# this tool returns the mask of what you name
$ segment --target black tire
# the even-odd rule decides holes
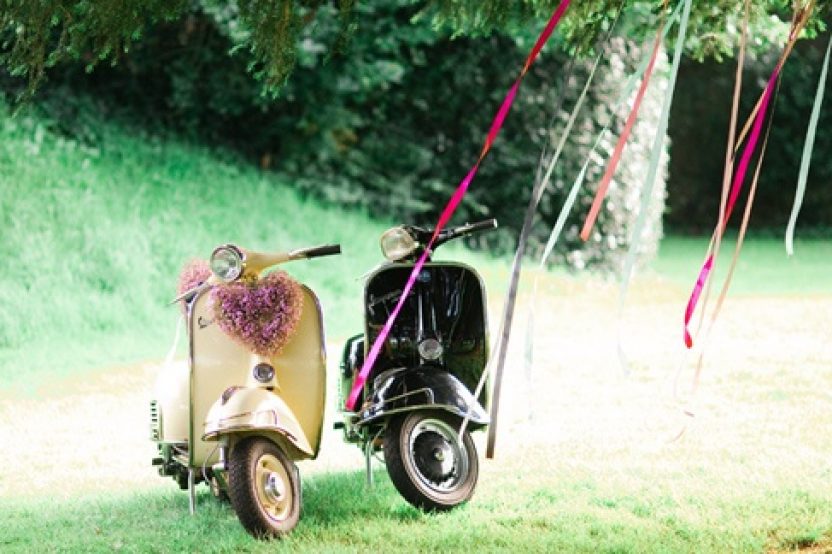
[[[399,492],[409,503],[424,511],[447,511],[469,500],[473,494],[478,476],[478,460],[475,446],[468,432],[464,433],[461,448],[458,439],[458,432],[461,420],[448,413],[422,410],[408,413],[391,419],[385,431],[383,447],[385,461],[391,480]]]
[[[297,524],[300,516],[301,492],[297,470],[294,464],[274,442],[260,437],[254,437],[239,443],[231,452],[229,459],[229,479],[228,493],[232,506],[245,529],[257,538],[278,538],[292,531]]]

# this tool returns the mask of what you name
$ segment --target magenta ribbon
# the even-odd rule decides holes
[[[723,220],[718,225],[716,232],[718,237],[721,238],[727,226],[728,221],[742,188],[746,172],[760,135],[767,110],[780,70],[779,64],[772,74],[766,86],[760,108],[755,118],[751,134],[743,150],[737,170],[733,179],[730,195]],[[689,329],[689,324],[697,304],[703,287],[708,278],[714,263],[714,258],[712,252],[707,258],[700,271],[687,305],[684,318],[684,340],[687,348],[692,348],[693,342]]]
[[[482,150],[477,161],[460,183],[440,215],[432,237],[414,266],[397,303],[379,334],[376,338],[354,382],[346,403],[346,409],[352,411],[359,395],[368,377],[396,319],[420,272],[425,263],[438,236],[452,216],[465,195],[481,164],[499,133],[516,97],[521,82],[543,47],[557,26],[570,3],[570,0],[562,0],[552,15],[528,56],[522,70],[507,94],[491,125]]]

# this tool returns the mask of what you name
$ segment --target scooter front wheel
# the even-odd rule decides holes
[[[297,525],[300,515],[301,492],[296,466],[274,442],[261,437],[255,437],[244,440],[231,451],[229,458],[229,482],[228,491],[231,503],[241,522],[248,532],[259,538],[274,538],[287,534]]]
[[[426,511],[442,511],[449,510],[469,500],[473,494],[478,476],[478,462],[476,448],[467,430],[460,441],[458,432],[461,421],[450,414],[432,411],[415,411],[389,420],[385,433],[383,447],[386,466],[392,482],[403,497],[414,506]]]

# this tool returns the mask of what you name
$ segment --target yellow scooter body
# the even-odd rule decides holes
[[[209,467],[219,461],[218,439],[228,436],[231,442],[240,436],[256,434],[269,437],[285,447],[287,455],[292,459],[315,458],[319,450],[325,403],[325,352],[321,309],[317,298],[309,288],[304,286],[301,316],[295,332],[277,356],[266,358],[254,354],[225,334],[216,323],[210,304],[210,289],[200,292],[190,305],[187,320],[189,343],[189,363],[187,372],[173,368],[157,382],[158,443],[187,443],[187,448],[178,450],[177,459],[191,467]],[[254,366],[264,361],[275,368],[275,378],[266,383],[257,382],[252,373]]]

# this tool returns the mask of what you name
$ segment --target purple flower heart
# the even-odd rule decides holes
[[[255,282],[239,281],[214,287],[212,291],[212,297],[217,323],[225,333],[257,354],[268,357],[276,355],[292,336],[297,327],[302,312],[303,298],[301,286],[284,272],[275,271]]]

